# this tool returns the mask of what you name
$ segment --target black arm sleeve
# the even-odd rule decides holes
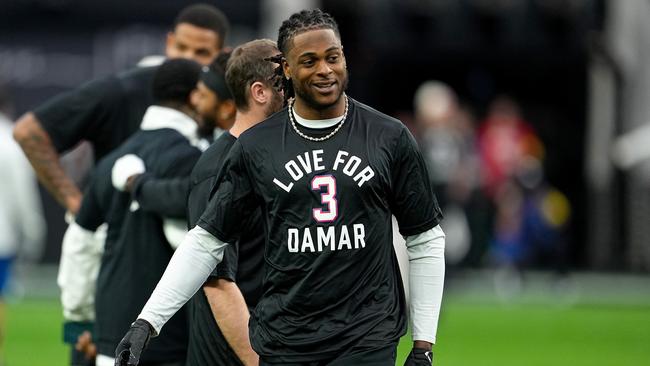
[[[397,219],[401,234],[406,236],[419,234],[436,226],[443,217],[434,194],[424,160],[413,137],[407,129],[403,127],[394,150],[391,177],[391,210]]]
[[[238,139],[231,149],[221,172],[216,190],[205,211],[199,220],[197,224],[220,240],[230,243],[235,243],[245,228],[246,218],[251,216],[254,210],[258,207],[245,160],[245,153]]]
[[[98,174],[95,173],[91,178],[85,190],[81,206],[75,218],[76,223],[85,229],[91,231],[95,231],[102,223],[106,221],[103,212],[99,186],[101,184],[98,179]]]
[[[118,79],[114,75],[104,78],[91,81],[71,91],[63,93],[47,101],[33,111],[42,126],[50,137],[55,148],[60,152],[68,150],[84,139],[91,141],[102,138],[107,124],[111,119],[112,114],[117,113],[121,110],[122,96],[121,87]]]
[[[170,218],[185,218],[186,214],[187,200],[189,192],[190,182],[190,177],[186,176],[164,179],[156,179],[153,175],[145,173],[137,178],[134,187],[132,194],[132,198],[139,203],[141,209],[163,216]]]

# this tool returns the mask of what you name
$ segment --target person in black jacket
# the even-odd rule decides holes
[[[98,351],[97,366],[110,365],[115,361],[110,357],[122,334],[128,327],[163,272],[174,250],[163,229],[163,219],[157,214],[141,210],[130,195],[116,190],[112,184],[111,170],[117,159],[131,153],[140,157],[149,171],[163,178],[183,177],[189,174],[200,155],[200,150],[195,146],[198,142],[197,123],[192,117],[196,114],[190,103],[190,94],[195,90],[201,69],[200,65],[193,61],[182,59],[172,59],[162,64],[155,73],[152,84],[154,104],[147,109],[139,130],[120,146],[100,161],[91,179],[75,222],[82,230],[92,234],[103,222],[108,224],[105,248],[97,281],[95,339]],[[152,343],[149,351],[142,357],[145,365],[183,365],[186,357],[188,332],[186,313],[182,311],[171,320],[169,333]]]

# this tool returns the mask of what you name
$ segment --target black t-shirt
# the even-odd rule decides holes
[[[257,209],[255,214],[247,219],[249,230],[236,245],[227,246],[222,261],[217,266],[210,277],[236,281],[250,309],[255,307],[260,297],[264,264],[263,247],[265,238],[262,225],[261,211]],[[209,304],[203,291],[198,291],[190,301],[190,335],[187,366],[197,366],[217,364],[243,365],[227,342],[216,324]],[[190,182],[191,188],[188,200],[188,227],[194,227],[204,211],[213,192],[218,185],[220,171],[231,147],[236,142],[236,138],[226,131],[204,152],[192,171]]]
[[[222,262],[216,268],[211,276],[236,281],[249,307],[254,308],[257,304],[261,295],[261,286],[264,269],[264,260],[263,253],[265,237],[261,210],[257,209],[244,219],[244,226],[248,229],[241,236],[236,245],[232,245],[226,248]],[[202,155],[193,170],[191,176],[191,188],[188,200],[188,222],[190,228],[194,227],[205,210],[212,195],[219,187],[219,174],[227,155],[237,139],[227,132],[221,135]]]
[[[87,230],[94,230],[104,222],[108,223],[106,243],[97,283],[95,338],[100,354],[112,356],[117,345],[148,299],[163,273],[173,253],[162,229],[162,219],[157,215],[141,209],[132,210],[130,194],[116,191],[112,188],[111,171],[116,159],[126,154],[136,154],[144,161],[148,171],[163,179],[189,175],[201,152],[191,145],[188,140],[175,130],[165,129],[139,131],[98,163],[75,221]],[[143,361],[185,361],[188,335],[186,314],[183,308],[167,324],[161,335],[153,339],[142,357]]]
[[[266,271],[263,296],[251,317],[251,340],[254,348],[261,357],[272,362],[300,362],[325,359],[351,347],[381,348],[396,342],[406,331],[406,315],[402,283],[392,241],[391,213],[396,216],[402,235],[415,235],[435,227],[442,216],[429,182],[425,164],[412,136],[402,123],[351,99],[345,125],[333,137],[321,142],[313,142],[298,136],[289,123],[287,108],[242,134],[231,149],[220,186],[198,224],[222,241],[233,242],[247,229],[242,223],[257,206],[261,206],[267,234],[265,251]]]
[[[73,90],[61,94],[49,100],[34,110],[36,116],[45,130],[49,135],[57,151],[62,152],[73,147],[82,140],[88,140],[93,146],[96,160],[98,161],[123,142],[138,129],[145,111],[153,103],[151,87],[152,78],[157,67],[144,67],[134,69],[118,74],[91,81]]]

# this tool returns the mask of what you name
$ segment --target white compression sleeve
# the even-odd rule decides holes
[[[445,234],[439,225],[432,229],[420,234],[406,237],[406,245],[408,250],[409,262],[410,314],[413,340],[425,341],[435,343],[443,290],[445,270],[444,252],[445,246]]]
[[[150,323],[158,335],[165,323],[199,290],[218,263],[222,260],[224,249],[227,244],[219,240],[201,227],[197,226],[190,230],[181,244],[172,257],[163,275],[143,309],[138,318],[143,319]]]
[[[62,249],[57,282],[61,290],[61,302],[65,321],[94,321],[95,317],[95,288],[103,251],[106,231],[106,224],[100,226],[96,232],[87,230],[72,221],[67,229],[63,238]]]

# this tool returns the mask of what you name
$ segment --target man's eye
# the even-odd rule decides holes
[[[311,60],[306,60],[301,63],[306,66],[310,66],[314,64],[315,63]]]

